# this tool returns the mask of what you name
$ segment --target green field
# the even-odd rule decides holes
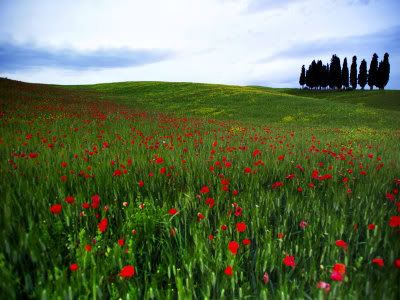
[[[312,91],[188,83],[131,82],[76,86],[39,85],[0,79],[0,294],[5,299],[35,298],[50,299],[295,299],[397,298],[400,292],[400,91]]]

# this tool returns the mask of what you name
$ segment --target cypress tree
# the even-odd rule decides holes
[[[301,74],[299,79],[299,83],[302,88],[303,88],[306,83],[306,77],[305,66],[303,65],[301,70]]]
[[[306,86],[309,88],[311,88],[311,79],[310,72],[311,64],[308,69],[306,71]]]
[[[367,64],[365,60],[366,59],[363,59],[360,65],[359,73],[358,78],[358,83],[360,86],[363,91],[364,89],[364,88],[367,83],[368,78],[367,69]]]
[[[355,56],[353,56],[351,67],[350,76],[350,83],[353,89],[356,89],[357,87],[357,57]]]
[[[375,52],[372,57],[368,74],[368,86],[369,84],[371,91],[373,88],[373,86],[377,84],[377,80],[378,62],[378,56]]]
[[[335,55],[337,54],[333,55],[331,59],[330,72],[330,77],[331,83],[330,87],[333,88],[341,89],[342,85],[342,74],[341,69],[340,58]]]
[[[378,71],[377,73],[377,77],[376,82],[377,80],[376,86],[380,89],[384,89],[387,84],[389,80],[390,70],[389,58],[389,54],[387,53],[385,53],[384,58],[384,60],[379,63]]]
[[[346,90],[349,86],[349,72],[347,62],[347,58],[344,58],[342,73],[342,84],[345,88]]]

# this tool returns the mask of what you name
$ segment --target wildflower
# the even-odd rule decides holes
[[[373,260],[372,258],[372,263],[378,265],[379,267],[383,267],[384,265],[384,260],[381,258],[374,258]]]
[[[55,215],[58,214],[60,214],[62,210],[62,205],[60,204],[55,204],[50,207],[50,212]]]
[[[224,271],[225,274],[229,276],[232,276],[233,274],[233,268],[231,266],[227,266],[225,270]]]
[[[70,203],[68,204],[73,204],[75,199],[74,198],[73,196],[68,196],[65,198],[65,202]]]
[[[78,266],[75,262],[74,264],[71,264],[69,268],[72,272],[73,272],[77,271],[79,267]]]
[[[108,220],[109,219],[105,218],[101,220],[98,225],[98,229],[103,233],[107,228],[108,224]]]
[[[135,274],[135,268],[131,265],[126,265],[128,266],[124,266],[121,270],[119,274],[121,277],[128,278],[133,277]]]
[[[229,251],[234,255],[236,255],[239,248],[239,243],[235,241],[231,241],[230,243],[229,241],[228,247]]]
[[[167,212],[171,215],[175,215],[177,212],[178,211],[174,208],[169,209],[169,212]]]
[[[247,226],[246,225],[244,222],[240,222],[236,224],[236,228],[238,232],[243,232],[245,231]]]
[[[264,284],[268,284],[269,280],[270,280],[269,277],[268,273],[266,272],[264,272],[263,276],[263,280]]]
[[[287,254],[283,260],[283,263],[287,266],[289,266],[293,268],[293,270],[296,265],[294,256],[288,256]]]
[[[389,222],[389,226],[392,227],[399,227],[400,225],[400,216],[392,216]]]
[[[335,244],[337,244],[335,245],[344,249],[347,249],[348,245],[345,241],[341,240],[337,240]]]
[[[330,284],[323,281],[320,281],[319,283],[318,281],[317,288],[324,289],[324,290],[327,294],[330,290],[331,286]]]

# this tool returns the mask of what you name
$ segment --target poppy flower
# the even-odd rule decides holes
[[[169,209],[169,214],[171,215],[175,215],[177,212],[178,211],[174,208],[170,208],[172,209]]]
[[[394,265],[395,267],[399,269],[400,269],[400,258],[396,259],[395,258]]]
[[[278,239],[283,239],[284,237],[284,233],[278,233],[277,236]]]
[[[201,195],[202,194],[205,194],[209,192],[210,191],[208,187],[207,186],[203,186],[200,190]]]
[[[228,245],[228,248],[230,252],[234,255],[236,255],[239,248],[239,243],[235,241],[230,241]]]
[[[238,232],[243,232],[245,231],[247,226],[246,225],[244,222],[239,222],[236,224],[236,228]]]
[[[344,274],[346,273],[346,265],[345,265],[341,263],[336,263],[333,267],[333,271],[335,271],[343,275]]]
[[[29,158],[33,159],[38,157],[38,153],[30,153],[29,156]]]
[[[139,188],[140,187],[143,187],[144,185],[144,183],[141,179],[138,183]]]
[[[389,222],[389,226],[392,227],[399,227],[400,225],[400,216],[392,216]]]
[[[108,220],[109,219],[105,218],[101,220],[98,225],[98,229],[103,233],[107,228],[108,224]]]
[[[55,204],[50,207],[50,212],[55,215],[60,214],[62,211],[62,205],[60,204]]]
[[[242,244],[245,245],[250,245],[251,244],[251,240],[249,239],[243,239]]]
[[[283,260],[283,263],[287,266],[289,266],[293,268],[296,266],[295,260],[294,256],[289,256],[287,254]]]
[[[125,243],[124,239],[119,239],[118,242],[119,246],[123,247],[125,244]]]
[[[69,203],[70,204],[74,203],[74,199],[75,200],[73,196],[68,196],[65,198],[65,202]]]
[[[215,204],[215,200],[212,198],[207,198],[205,202],[209,207],[210,208],[212,208]]]
[[[119,274],[121,277],[128,278],[133,277],[135,274],[135,270],[134,266],[130,265],[126,265],[128,266],[124,266],[121,270]]]
[[[383,267],[384,265],[384,260],[381,258],[374,258],[373,260],[372,258],[372,263],[378,265],[379,267]]]
[[[317,288],[321,289],[325,289],[324,290],[327,294],[330,290],[331,286],[330,284],[323,281],[320,281],[319,283],[318,281]]]
[[[227,266],[225,270],[224,271],[225,274],[229,276],[232,276],[233,274],[233,268],[231,266]]]
[[[263,276],[263,280],[264,284],[267,284],[268,283],[270,279],[269,280],[269,276],[267,272],[264,272]]]
[[[333,270],[330,277],[332,279],[330,280],[337,281],[343,281],[344,276],[343,275],[345,274],[342,274],[334,270]]]
[[[368,230],[374,230],[375,228],[375,224],[369,224],[368,226]]]
[[[308,225],[309,224],[305,221],[303,220],[299,223],[299,227],[304,230]]]
[[[92,248],[92,246],[88,244],[86,246],[85,244],[85,249],[87,252],[91,252]]]
[[[250,171],[252,171],[250,167],[247,167],[244,169],[244,173],[248,174],[252,172]]]
[[[342,240],[338,240],[335,242],[336,246],[343,248],[343,249],[347,249],[348,245],[345,241]]]
[[[159,157],[154,161],[158,164],[162,164],[164,161],[165,160],[161,157]]]
[[[221,230],[226,231],[228,227],[226,226],[228,225],[221,225],[220,229],[221,227]]]
[[[69,268],[70,270],[70,271],[74,272],[78,270],[79,268],[77,264],[75,263],[73,264],[71,264]]]
[[[210,241],[214,239],[214,237],[211,233],[208,237],[208,238]]]
[[[68,163],[64,162],[62,162],[61,165],[61,167],[66,168],[68,165]]]
[[[97,209],[99,207],[100,203],[100,196],[96,194],[97,195],[93,195],[91,198],[92,203],[91,204],[92,208]]]

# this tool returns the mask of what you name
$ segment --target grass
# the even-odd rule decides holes
[[[89,86],[50,86],[0,80],[0,242],[0,293],[4,298],[83,299],[121,298],[126,299],[221,299],[262,298],[298,299],[377,298],[395,299],[399,293],[400,243],[397,219],[399,206],[399,130],[398,91],[331,93],[255,87],[149,82],[104,84]],[[236,255],[227,247],[232,240],[240,244]],[[127,274],[123,271],[125,266],[134,266],[135,274]],[[330,284],[330,290],[316,287],[320,281]],[[284,264],[292,255],[296,263],[292,266]],[[246,223],[245,231],[238,231],[237,223]],[[381,267],[372,261],[380,257],[385,264]],[[234,268],[231,275],[224,273],[228,266]],[[343,263],[347,270],[334,273]]]

